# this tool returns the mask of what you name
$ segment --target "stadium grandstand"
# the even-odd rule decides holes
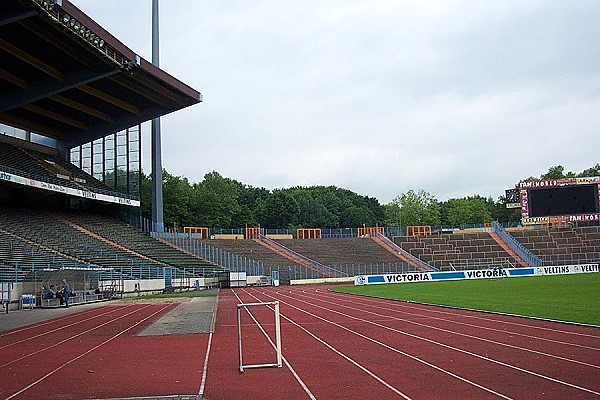
[[[141,280],[159,280],[162,284],[150,286],[164,289],[193,286],[200,279],[220,273],[222,269],[218,266],[152,238],[133,226],[140,226],[141,123],[202,102],[202,94],[138,55],[67,0],[13,0],[0,2],[0,92],[0,226],[0,297],[3,303],[15,301],[21,293],[32,293],[39,298],[47,285],[68,279],[77,293],[85,293],[93,290],[112,293],[125,291],[129,285],[136,290],[142,290]]]

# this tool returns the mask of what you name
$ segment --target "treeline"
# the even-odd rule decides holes
[[[163,170],[163,189],[164,219],[166,227],[201,226],[216,228],[241,228],[246,225],[267,228],[339,228],[367,226],[387,226],[428,225],[437,226],[479,224],[495,220],[505,223],[517,223],[520,219],[520,209],[506,209],[503,195],[496,199],[488,198],[477,195],[440,202],[431,194],[423,190],[411,190],[397,196],[390,204],[381,205],[376,198],[360,195],[349,190],[331,186],[296,187],[271,190],[253,187],[223,176],[216,172],[207,173],[201,182],[190,183],[187,178],[174,176]],[[565,173],[562,166],[551,167],[548,172],[538,178],[530,177],[523,180],[554,179],[577,177],[600,176],[600,164],[576,174],[571,172]],[[151,219],[151,184],[149,176],[142,175],[142,212],[144,217]]]
[[[377,199],[359,195],[348,190],[330,186],[299,187],[271,190],[253,187],[223,176],[216,172],[207,173],[201,183],[190,183],[187,178],[174,176],[163,170],[163,188],[164,220],[166,226],[204,226],[214,228],[240,228],[246,225],[270,228],[319,227],[354,227],[363,225],[373,226],[384,222],[384,210]],[[148,218],[151,216],[151,191],[150,178],[144,175],[142,183],[142,195],[143,215]]]

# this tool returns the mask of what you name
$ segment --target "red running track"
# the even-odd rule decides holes
[[[0,333],[0,399],[84,399],[152,396],[165,396],[173,394],[198,394],[208,335],[134,336],[176,305],[171,304],[140,304],[124,306],[107,306],[14,330]]]
[[[207,375],[205,398],[209,400],[230,399],[346,399],[350,398],[373,399],[600,399],[600,329],[514,317],[473,312],[333,293],[323,286],[306,287],[246,288],[222,290]],[[236,311],[236,303],[280,301],[284,367],[247,370],[244,374],[238,373]],[[274,360],[274,350],[249,317],[244,320],[244,358],[266,361]],[[272,312],[251,308],[251,312],[265,325],[265,331],[273,339]]]
[[[154,336],[135,335],[174,307],[174,303],[160,304],[111,305],[0,334],[0,399],[60,399],[144,397],[179,395],[199,396],[206,400],[269,399],[594,399],[600,399],[600,328],[578,326],[333,293],[325,286],[282,287],[223,289],[219,296],[214,334]],[[237,303],[280,301],[284,363],[282,368],[261,368],[239,373],[237,330]],[[274,362],[275,354],[271,343],[274,339],[273,312],[265,307],[251,307],[250,312],[262,325],[262,332],[247,313],[243,313],[244,363]]]

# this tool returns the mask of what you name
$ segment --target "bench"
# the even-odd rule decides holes
[[[52,308],[59,307],[60,305],[60,301],[58,298],[54,298],[46,299],[42,298],[41,301],[41,307],[44,308]]]
[[[81,294],[77,294],[69,297],[69,305],[75,305],[88,303],[101,301],[108,300],[103,294]],[[59,298],[55,298],[45,299],[42,298],[40,303],[42,308],[55,308],[61,306]]]

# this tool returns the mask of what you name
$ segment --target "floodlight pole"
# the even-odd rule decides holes
[[[152,230],[156,232],[164,232],[163,196],[162,185],[161,129],[160,122],[160,118],[154,118],[151,123],[152,147],[152,215],[153,226]],[[158,6],[158,0],[152,0],[152,64],[159,67],[159,29]]]

